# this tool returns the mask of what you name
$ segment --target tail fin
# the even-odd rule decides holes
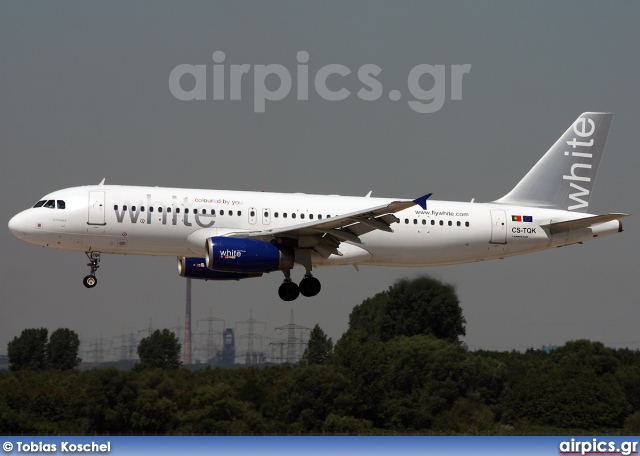
[[[613,113],[588,112],[581,114],[578,118],[515,187],[506,195],[495,203],[562,209],[577,212],[586,212],[594,184],[598,168],[613,117]]]

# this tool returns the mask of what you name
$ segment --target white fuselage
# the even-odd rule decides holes
[[[64,208],[40,206],[28,209],[15,216],[8,226],[17,237],[34,244],[57,249],[115,254],[189,257],[205,257],[205,238],[233,233],[261,231],[285,227],[356,211],[394,201],[390,198],[351,197],[235,191],[101,185],[70,188],[54,192],[42,198],[43,201],[63,201]],[[339,248],[342,255],[330,255],[327,259],[314,252],[311,257],[314,266],[350,264],[417,267],[472,262],[506,257],[584,241],[620,231],[620,222],[615,220],[591,227],[554,234],[540,226],[586,217],[584,213],[492,203],[467,203],[428,200],[426,210],[417,205],[394,214],[400,221],[391,225],[393,232],[374,230],[361,236],[362,244],[342,243]],[[305,238],[297,240],[304,247]]]

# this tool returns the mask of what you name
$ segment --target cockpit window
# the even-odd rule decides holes
[[[48,208],[55,208],[55,200],[47,200],[43,207]]]
[[[57,200],[57,208],[60,209],[65,209],[66,205],[64,201],[62,200]]]
[[[42,207],[46,201],[47,200],[40,200],[42,201],[38,201],[33,207],[35,208]]]

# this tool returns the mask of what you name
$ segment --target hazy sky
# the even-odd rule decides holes
[[[549,1],[472,1],[424,2],[158,2],[0,2],[0,182],[5,222],[52,190],[101,182],[116,184],[355,195],[413,198],[431,191],[438,200],[491,201],[505,195],[583,111],[613,111],[615,115],[589,212],[624,212],[638,214],[638,174],[640,161],[635,137],[640,121],[639,2]],[[456,285],[467,322],[467,342],[471,349],[523,349],[583,338],[601,341],[610,346],[640,348],[640,311],[638,215],[623,220],[625,233],[580,245],[486,263],[420,269],[335,267],[315,271],[324,288],[318,296],[285,303],[276,296],[282,273],[231,283],[193,281],[193,332],[206,329],[194,322],[212,313],[231,327],[250,316],[267,323],[265,335],[271,336],[275,327],[287,324],[293,308],[296,323],[311,328],[317,323],[336,341],[346,329],[351,308],[403,278],[426,273]],[[18,240],[5,228],[0,231],[3,258],[0,279],[0,354],[6,352],[6,343],[27,327],[74,328],[87,343],[102,334],[107,346],[124,332],[138,332],[152,323],[157,329],[184,323],[185,280],[177,275],[175,258],[103,256],[96,289],[86,290],[80,281],[88,272],[84,254],[40,248]],[[407,75],[421,64],[446,66],[446,95],[442,109],[424,115],[412,109]],[[281,64],[292,76],[292,89],[282,101],[266,102],[264,113],[254,113],[256,65]],[[224,51],[224,66],[247,64],[253,69],[243,77],[241,100],[218,100],[212,99],[213,52]],[[207,100],[179,101],[169,89],[169,74],[179,64],[206,65]],[[351,94],[343,101],[328,101],[315,89],[314,79],[323,66],[343,64],[352,74],[328,77],[330,90],[347,89]],[[382,96],[371,102],[357,96],[359,89],[371,90],[358,79],[358,69],[367,63],[379,66]],[[300,100],[296,90],[300,50],[308,53],[309,100]],[[472,65],[462,80],[462,100],[451,100],[451,66]],[[276,90],[278,79],[274,75],[266,79],[268,90]],[[419,80],[426,91],[435,79],[427,75]],[[184,77],[183,88],[189,90],[194,78]],[[400,92],[400,100],[390,99],[391,88]],[[300,278],[304,270],[297,266],[293,276]]]

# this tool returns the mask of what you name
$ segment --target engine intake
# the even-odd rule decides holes
[[[214,271],[247,273],[256,272],[267,272],[281,270],[292,269],[294,265],[294,256],[293,251],[285,247],[279,247],[268,242],[245,238],[213,237],[206,240],[205,249],[205,260],[207,268]]]
[[[264,274],[260,273],[240,273],[213,271],[208,269],[204,258],[192,258],[178,257],[178,272],[180,276],[188,278],[207,280],[237,280],[249,278],[260,277]]]

